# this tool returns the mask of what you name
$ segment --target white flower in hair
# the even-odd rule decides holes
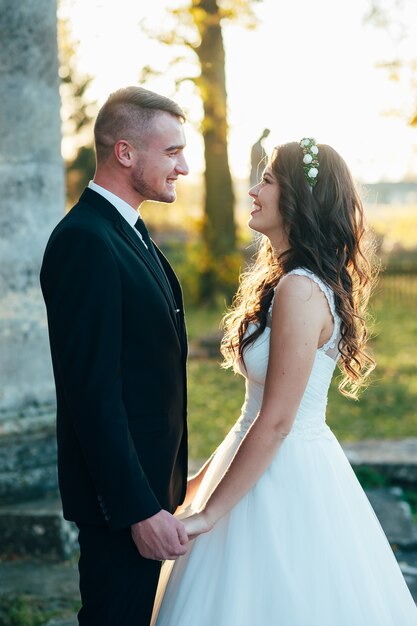
[[[316,144],[316,140],[313,138],[308,138],[306,137],[300,140],[299,145],[301,147],[303,155],[303,167],[305,179],[310,187],[314,187],[317,182],[317,178],[319,170],[319,162],[317,156],[319,150]]]

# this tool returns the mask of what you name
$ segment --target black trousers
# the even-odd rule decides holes
[[[79,565],[80,587],[82,606],[78,614],[79,626],[149,626],[160,571],[161,563],[141,557],[131,537],[130,528],[115,532],[104,527],[81,525],[79,529],[80,556]]]

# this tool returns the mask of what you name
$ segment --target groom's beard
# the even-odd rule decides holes
[[[171,189],[166,189],[166,178],[160,183],[161,189],[157,189],[146,181],[143,168],[132,171],[132,184],[135,191],[147,200],[166,203],[173,203],[176,199],[176,195],[175,188]]]

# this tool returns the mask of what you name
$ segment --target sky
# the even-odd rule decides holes
[[[238,178],[248,177],[250,148],[266,127],[271,131],[264,145],[268,152],[277,144],[312,136],[320,143],[329,143],[345,158],[355,177],[364,182],[397,181],[405,177],[417,178],[417,129],[407,126],[406,116],[412,114],[417,92],[412,92],[408,76],[396,82],[388,80],[388,72],[375,66],[398,55],[408,59],[417,54],[412,42],[417,40],[417,4],[404,0],[407,31],[401,39],[393,40],[386,31],[364,23],[364,16],[369,7],[368,0],[294,0],[290,3],[279,0],[264,0],[255,4],[259,24],[255,30],[249,30],[237,25],[225,25],[223,31],[226,54],[226,69],[229,115],[229,159],[233,175]],[[145,3],[132,0],[61,0],[62,11],[70,17],[75,38],[79,40],[78,53],[80,70],[94,76],[90,94],[100,105],[110,92],[124,85],[137,84],[141,67],[152,64],[163,70],[169,53],[142,32],[138,23],[145,18],[150,26],[165,22],[164,7],[178,6],[178,0],[153,0]],[[186,111],[190,120],[185,129],[188,143],[186,153],[191,172],[199,173],[204,167],[202,138],[195,127],[201,116],[201,106],[190,83],[185,83],[173,94],[173,81],[164,76],[141,83],[146,87],[175,98]],[[390,27],[391,34],[399,31],[394,20]],[[401,115],[388,114],[394,110]]]

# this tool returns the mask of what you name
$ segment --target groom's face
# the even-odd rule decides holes
[[[144,200],[150,200],[167,203],[175,202],[176,196],[175,185],[179,175],[187,175],[189,171],[187,163],[184,156],[185,138],[182,121],[177,117],[167,112],[158,112],[150,123],[145,140],[141,144],[141,148],[134,148],[134,164],[131,171],[132,184],[136,192],[141,195]]]

